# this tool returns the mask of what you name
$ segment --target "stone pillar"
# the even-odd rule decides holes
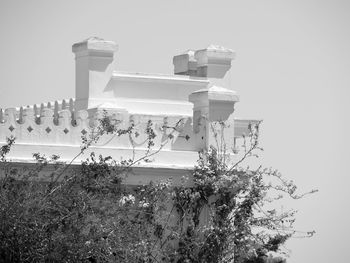
[[[219,46],[215,45],[210,45],[208,48],[195,51],[193,50],[189,50],[179,55],[173,57],[174,70],[174,74],[182,75],[186,75],[195,77],[199,77],[211,79],[212,84],[217,84],[222,85],[222,81],[217,83],[217,80],[221,80],[225,78],[226,73],[230,70],[231,66],[231,62],[234,58],[235,54],[233,50]]]
[[[99,103],[99,99],[106,98],[108,97],[110,92],[106,90],[107,85],[111,79],[114,68],[114,54],[117,50],[117,45],[111,41],[106,41],[100,38],[92,37],[78,43],[76,43],[72,46],[72,50],[75,54],[76,66],[76,82],[75,109],[76,111],[90,109],[96,107]]]
[[[191,50],[185,52],[173,58],[174,69],[174,73],[180,75],[186,75],[198,79],[205,79],[210,81],[209,88],[196,91],[189,95],[189,101],[193,103],[193,127],[196,140],[196,150],[207,149],[212,145],[218,148],[218,141],[225,137],[225,144],[228,146],[234,146],[234,124],[233,113],[235,103],[239,101],[238,95],[233,91],[223,87],[229,87],[230,83],[227,80],[227,73],[231,67],[231,62],[234,58],[235,54],[233,50],[219,46],[211,45],[208,48],[195,51]]]
[[[219,143],[221,146],[221,141],[229,147],[233,146],[234,142],[234,120],[233,115],[235,103],[239,101],[239,97],[234,91],[217,86],[213,86],[208,89],[199,90],[193,93],[189,97],[189,101],[193,102],[193,128],[196,141],[196,150],[208,149],[211,145],[217,148]],[[226,125],[222,131],[222,125]],[[222,138],[225,138],[225,142],[222,141]]]

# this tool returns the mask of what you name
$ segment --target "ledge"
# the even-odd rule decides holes
[[[186,185],[190,186],[194,183],[191,178],[191,170],[194,168],[169,168],[138,166],[134,166],[129,173],[125,176],[123,180],[123,184],[135,186],[148,184],[152,181],[153,182],[158,182],[162,181],[171,180],[174,186],[178,186],[182,185],[184,177],[188,178]],[[19,170],[23,169],[23,173],[24,173],[31,169],[35,169],[37,163],[33,161],[29,161],[25,162],[22,160],[13,160],[6,163],[0,163],[0,177],[4,176],[4,166],[7,164],[11,165],[11,169],[12,168]],[[54,164],[47,164],[38,174],[38,176],[34,180],[45,182],[49,182],[51,180],[50,175],[55,169]],[[65,175],[72,173],[80,172],[81,164],[74,163],[66,170]],[[61,181],[64,177],[60,178],[60,182]]]
[[[178,82],[179,86],[181,84],[186,84],[202,86],[207,85],[209,84],[209,80],[205,79],[207,78],[192,77],[181,75],[170,75],[141,73],[137,73],[125,72],[114,71],[112,77],[115,79],[122,80],[146,82],[154,82],[171,83]]]

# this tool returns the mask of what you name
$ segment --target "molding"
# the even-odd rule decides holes
[[[194,167],[182,168],[168,168],[156,167],[138,166],[134,166],[131,170],[123,180],[123,184],[136,186],[139,185],[145,185],[151,182],[158,182],[167,180],[171,180],[174,186],[178,186],[182,185],[185,177],[188,178],[186,185],[190,186],[194,183],[191,178],[191,172]],[[0,177],[4,176],[5,166],[9,164],[11,169],[23,170],[27,171],[31,169],[34,169],[37,163],[33,161],[29,162],[25,162],[21,160],[15,160],[5,163],[0,163]],[[39,172],[38,176],[34,180],[45,182],[49,182],[51,180],[50,175],[55,169],[54,164],[48,164]],[[75,163],[70,165],[65,174],[79,172],[81,165]],[[61,177],[60,180],[61,180],[65,177]]]
[[[181,85],[191,85],[206,86],[210,83],[208,79],[204,78],[184,76],[185,75],[170,75],[154,74],[138,73],[124,72],[114,71],[112,77],[112,78],[124,81],[152,82],[171,83]]]

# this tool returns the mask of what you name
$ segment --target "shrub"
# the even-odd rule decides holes
[[[270,262],[283,262],[282,258],[270,258],[269,252],[278,252],[282,244],[294,234],[293,226],[295,211],[289,211],[278,214],[275,209],[267,210],[265,205],[281,197],[271,195],[271,191],[283,192],[294,198],[300,198],[305,195],[296,195],[296,186],[291,182],[285,180],[277,171],[260,167],[253,169],[239,167],[241,163],[261,149],[258,145],[258,126],[250,128],[250,133],[243,144],[244,148],[241,158],[232,163],[226,151],[227,146],[220,143],[206,151],[200,153],[198,162],[192,173],[193,185],[184,184],[179,186],[174,186],[169,182],[152,182],[146,186],[133,187],[123,184],[123,180],[133,166],[142,161],[149,162],[149,158],[159,151],[151,151],[155,134],[150,120],[145,131],[148,148],[142,158],[125,160],[117,162],[110,157],[97,156],[93,153],[83,162],[79,171],[75,171],[69,168],[74,159],[69,164],[61,163],[57,154],[48,158],[39,154],[34,154],[37,163],[35,169],[21,171],[13,167],[5,158],[14,142],[13,137],[0,150],[0,156],[5,175],[0,180],[0,261],[5,262],[233,262],[237,263]],[[83,139],[81,151],[76,158],[104,134],[131,135],[136,133],[133,126],[123,129],[118,129],[118,121],[111,119],[105,114],[93,134]],[[42,181],[38,175],[49,164],[55,167],[50,180]],[[224,124],[219,123],[220,128],[224,129]],[[313,231],[305,234],[311,236]]]

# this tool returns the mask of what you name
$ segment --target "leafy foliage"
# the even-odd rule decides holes
[[[79,171],[71,167],[74,160],[81,155],[94,143],[106,134],[136,138],[140,135],[133,124],[125,129],[119,128],[120,121],[110,118],[105,112],[93,133],[83,139],[81,150],[70,163],[61,163],[58,154],[48,157],[35,153],[36,167],[31,170],[17,170],[5,158],[14,142],[12,137],[0,150],[1,163],[7,165],[0,180],[0,262],[7,262],[234,262],[238,263],[283,262],[283,258],[272,258],[267,254],[279,251],[282,244],[295,233],[293,227],[295,211],[290,211],[279,213],[274,209],[267,209],[265,205],[281,198],[280,192],[285,193],[293,198],[300,198],[305,195],[296,195],[296,186],[291,182],[284,179],[277,171],[260,167],[253,169],[238,167],[248,158],[257,156],[256,151],[262,150],[258,145],[258,127],[249,127],[250,133],[244,140],[242,157],[232,164],[225,143],[219,142],[219,131],[225,128],[224,123],[219,123],[220,130],[214,133],[218,145],[200,153],[198,162],[191,175],[192,183],[185,178],[183,185],[175,186],[169,181],[134,187],[123,184],[124,179],[135,165],[143,161],[148,163],[151,157],[161,150],[164,144],[154,151],[156,133],[153,129],[153,123],[148,120],[145,131],[147,149],[142,157],[118,161],[93,153],[82,163]],[[41,171],[54,167],[48,180],[40,180]],[[174,137],[173,132],[178,131],[176,127],[162,127],[171,131],[168,135],[169,141]],[[312,235],[313,231],[305,234]]]

